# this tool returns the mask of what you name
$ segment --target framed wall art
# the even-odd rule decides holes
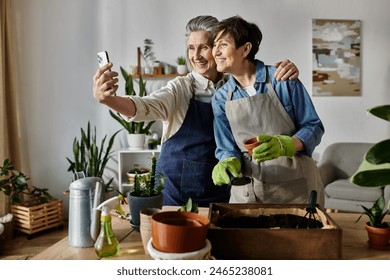
[[[360,30],[361,22],[358,20],[343,20],[313,19],[312,25],[313,39],[313,46],[312,50],[313,62],[313,96],[361,96],[360,83],[361,57],[361,41]]]

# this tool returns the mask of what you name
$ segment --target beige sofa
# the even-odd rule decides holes
[[[334,143],[328,146],[324,151],[320,159],[319,164],[320,173],[325,187],[325,209],[338,210],[348,212],[356,212],[361,213],[363,210],[361,206],[371,207],[378,197],[383,194],[388,204],[390,197],[390,185],[383,188],[375,188],[361,187],[350,183],[349,178],[356,172],[362,161],[364,155],[374,143],[362,143],[346,142],[344,143]]]

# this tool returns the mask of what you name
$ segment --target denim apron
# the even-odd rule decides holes
[[[216,145],[214,138],[212,104],[196,100],[193,94],[183,123],[181,127],[173,136],[163,143],[161,152],[158,158],[157,163],[156,171],[165,177],[163,196],[163,205],[182,205],[187,202],[189,197],[201,207],[208,207],[210,202],[229,202],[230,190],[228,186],[221,187],[213,185],[212,176],[212,172],[213,168],[218,162],[215,156]]]
[[[297,153],[291,158],[285,156],[259,163],[253,160],[243,145],[244,140],[261,134],[274,135],[287,135],[292,136],[295,130],[295,126],[276,94],[267,76],[267,83],[268,93],[260,94],[241,99],[231,100],[233,91],[229,90],[226,105],[226,114],[233,134],[236,142],[243,154],[243,161],[242,172],[244,176],[252,177],[252,182],[244,186],[232,186],[230,202],[237,203],[260,203],[291,204],[306,204],[308,200],[311,190],[317,190],[317,203],[322,207],[324,199],[323,187],[318,169],[314,161],[310,157]]]

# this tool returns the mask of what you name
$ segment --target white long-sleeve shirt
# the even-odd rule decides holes
[[[144,97],[134,96],[129,97],[134,101],[136,108],[136,115],[131,118],[124,118],[130,121],[143,121],[162,120],[163,125],[162,136],[162,143],[163,143],[175,134],[180,128],[185,118],[192,95],[195,92],[195,98],[203,102],[211,103],[211,98],[216,90],[218,88],[226,81],[226,77],[223,77],[215,86],[212,81],[211,81],[194,71],[193,71],[186,76],[177,77],[169,81],[166,86]]]

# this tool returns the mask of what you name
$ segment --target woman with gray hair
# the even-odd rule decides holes
[[[211,99],[217,89],[228,79],[223,73],[217,72],[212,50],[211,32],[218,21],[214,16],[199,16],[190,20],[186,27],[187,61],[192,72],[185,76],[177,77],[169,82],[162,88],[144,97],[133,96],[129,98],[114,95],[118,88],[118,73],[114,71],[108,71],[114,66],[110,63],[100,68],[93,77],[94,86],[93,90],[95,99],[120,113],[124,118],[133,121],[141,121],[162,120],[163,124],[162,141],[162,148],[157,163],[157,172],[165,176],[165,181],[163,193],[164,205],[182,205],[191,197],[194,203],[207,207],[212,202],[229,202],[230,190],[228,186],[216,187],[212,181],[211,172],[217,161],[214,154],[216,148],[213,129],[213,115],[211,105]],[[279,79],[285,76],[298,76],[298,71],[294,64],[285,60],[280,67]]]

